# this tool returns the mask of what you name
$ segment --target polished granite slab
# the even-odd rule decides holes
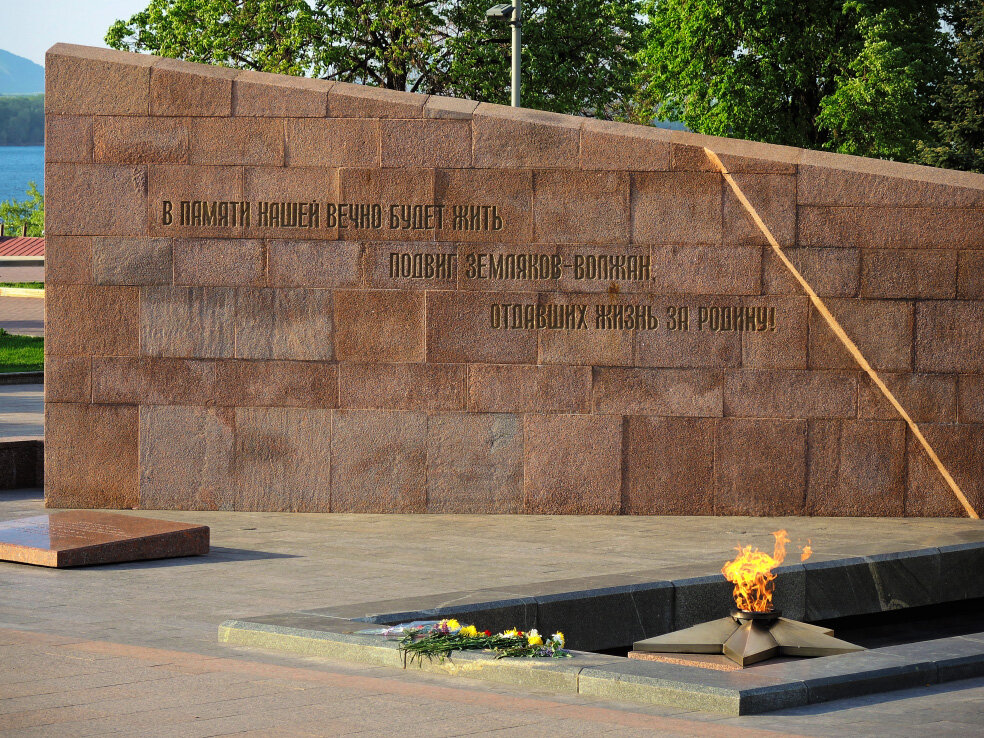
[[[209,530],[206,526],[97,511],[70,510],[0,522],[0,560],[58,568],[206,554],[209,549]]]

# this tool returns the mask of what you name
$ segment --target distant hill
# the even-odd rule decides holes
[[[15,94],[19,95],[40,93],[44,93],[44,68],[32,61],[0,49],[0,95],[8,95]]]

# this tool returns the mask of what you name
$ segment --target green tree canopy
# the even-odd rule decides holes
[[[0,146],[17,145],[42,145],[44,140],[44,94],[24,96],[5,95],[0,97]]]
[[[922,147],[920,160],[930,165],[984,172],[984,3],[980,0],[957,0],[946,11],[947,24],[952,31],[955,48],[955,62],[937,96],[937,120],[933,122],[932,140]]]
[[[641,119],[678,119],[699,132],[812,148],[822,148],[875,157],[909,159],[916,155],[916,143],[927,134],[934,90],[946,73],[947,45],[937,4],[913,0],[814,0],[796,3],[785,0],[647,0],[643,8],[648,18],[640,60],[635,116]]]
[[[27,199],[20,201],[14,199],[0,202],[0,219],[4,222],[6,236],[17,236],[21,235],[24,223],[28,225],[27,236],[44,236],[44,197],[33,181],[28,184]]]
[[[406,90],[508,103],[510,56],[508,25],[487,23],[483,17],[492,0],[285,0],[152,0],[146,9],[111,26],[105,40],[112,47],[213,64],[285,74],[306,75]],[[562,112],[613,117],[630,94],[640,34],[639,0],[528,0],[524,2],[523,105]]]

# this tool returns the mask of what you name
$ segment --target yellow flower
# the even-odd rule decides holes
[[[444,623],[449,630],[456,630],[461,627],[459,622],[455,619],[447,619]]]
[[[553,634],[553,639],[557,641],[562,648],[565,644],[565,635],[559,631]]]
[[[519,635],[519,631],[515,628],[509,630],[504,632],[503,635],[509,637],[518,637]]]
[[[538,646],[543,644],[542,637],[537,634],[533,634],[528,636],[528,644],[531,646]]]
[[[458,635],[469,637],[477,637],[478,633],[477,628],[473,625],[469,625],[461,628]]]

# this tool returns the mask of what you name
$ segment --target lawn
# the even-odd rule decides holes
[[[0,287],[16,288],[44,289],[44,282],[0,282]]]
[[[0,373],[39,371],[43,370],[43,349],[44,341],[43,337],[22,336],[10,334],[0,327]]]

